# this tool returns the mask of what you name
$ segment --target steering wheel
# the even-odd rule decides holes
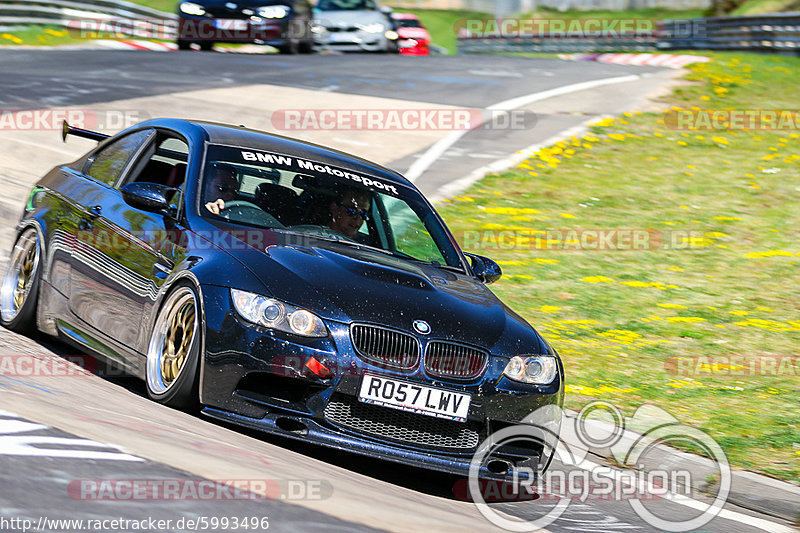
[[[226,202],[223,211],[231,210],[237,208],[245,208],[256,209],[261,210],[261,208],[255,204],[251,202],[244,200],[231,200],[233,201]]]
[[[274,217],[255,204],[245,200],[234,200],[225,203],[225,208],[220,211],[220,216],[226,219],[240,222],[253,223],[270,227],[282,227],[283,225]]]

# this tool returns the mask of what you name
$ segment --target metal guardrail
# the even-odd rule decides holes
[[[653,52],[656,48],[656,40],[636,38],[622,39],[582,38],[535,36],[521,36],[510,38],[458,38],[458,54],[504,53],[579,53],[602,52]]]
[[[0,0],[0,27],[4,28],[28,25],[44,25],[57,26],[81,31],[90,30],[95,27],[107,33],[111,32],[140,37],[168,37],[174,35],[177,27],[177,15],[163,12],[122,0],[29,0],[24,2],[17,0]]]
[[[710,17],[702,19],[684,20],[667,20],[662,23],[662,35],[657,44],[658,49],[668,49],[736,51],[749,51],[800,55],[800,12],[762,15],[727,17]]]
[[[782,54],[800,55],[800,12],[733,17],[715,17],[661,21],[654,32],[649,35],[616,35],[607,37],[572,33],[550,34],[523,34],[510,36],[470,34],[464,30],[459,35],[457,41],[459,54],[532,52],[541,53],[608,52],[632,52],[693,50],[743,51]]]

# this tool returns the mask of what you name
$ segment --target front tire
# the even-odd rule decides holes
[[[291,38],[287,38],[285,43],[278,47],[279,53],[286,55],[294,55],[298,54],[299,50],[299,43]]]
[[[4,278],[0,292],[0,323],[7,328],[18,333],[24,333],[32,331],[35,327],[35,317],[39,288],[39,283],[41,268],[40,262],[41,250],[38,233],[34,228],[29,227],[20,234],[11,253],[8,270]]]
[[[201,313],[198,296],[194,289],[188,284],[180,284],[166,298],[155,320],[148,347],[146,366],[146,382],[148,394],[155,401],[174,408],[192,410],[198,406],[198,372],[201,347]]]

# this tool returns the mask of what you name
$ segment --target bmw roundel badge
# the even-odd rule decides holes
[[[426,334],[430,333],[431,329],[430,325],[426,322],[422,320],[415,320],[413,323],[413,327],[418,333],[422,334]]]

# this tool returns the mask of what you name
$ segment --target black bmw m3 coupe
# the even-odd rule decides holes
[[[96,140],[99,144],[80,159],[51,169],[35,186],[26,202],[0,296],[0,319],[5,327],[18,331],[35,328],[58,337],[145,380],[151,399],[177,408],[198,408],[203,415],[275,434],[388,460],[451,473],[465,474],[478,447],[490,434],[513,425],[534,423],[529,415],[541,407],[562,405],[565,373],[558,354],[527,322],[501,302],[486,286],[502,277],[498,265],[486,257],[463,253],[438,214],[420,192],[398,173],[348,154],[297,140],[226,125],[161,118],[139,124],[112,136],[65,126],[64,133]],[[480,471],[486,477],[506,476],[517,465],[545,467],[551,457],[560,419],[534,421],[552,431],[539,444],[508,446]]]

